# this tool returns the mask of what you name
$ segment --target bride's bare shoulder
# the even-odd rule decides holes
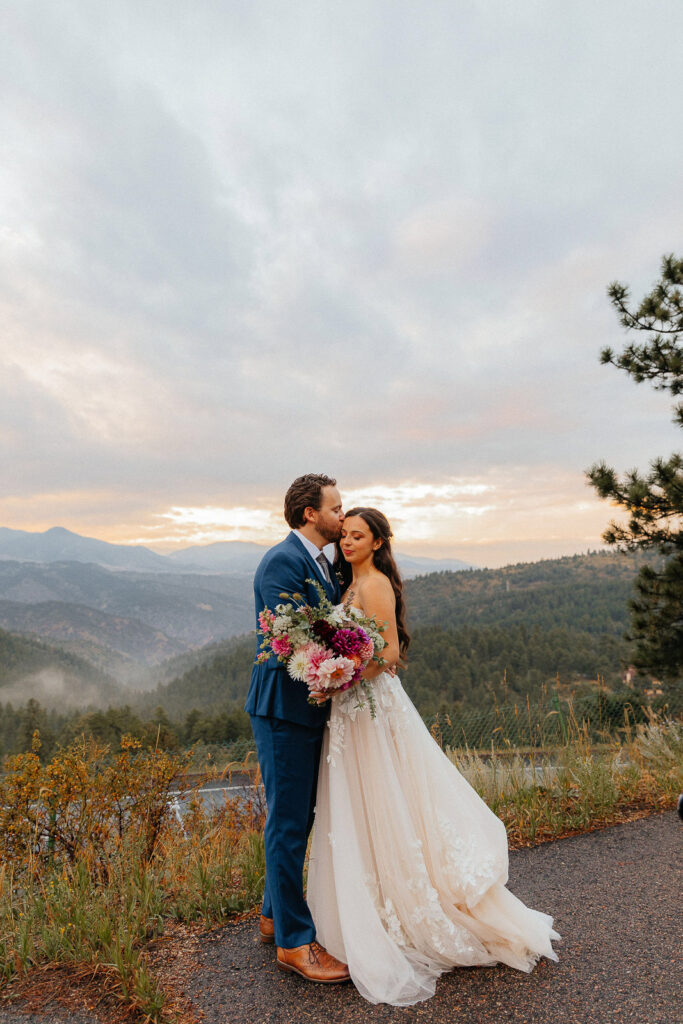
[[[380,609],[386,611],[389,607],[393,608],[395,604],[395,595],[389,579],[383,574],[378,572],[370,575],[356,584],[352,583],[342,596],[341,601],[342,605],[355,607],[365,614],[371,615]]]
[[[384,574],[378,572],[368,576],[358,588],[357,596],[363,606],[363,610],[367,612],[380,605],[384,607],[388,604],[392,606],[395,602],[395,595],[390,581]]]

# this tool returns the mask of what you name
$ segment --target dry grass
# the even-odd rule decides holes
[[[683,790],[683,725],[653,716],[647,724],[625,728],[625,740],[605,740],[596,750],[586,729],[571,721],[569,743],[549,754],[522,755],[513,751],[505,756],[494,750],[487,757],[464,750],[447,750],[449,757],[492,809],[505,823],[512,849],[591,830],[653,813],[673,805],[677,794]]]

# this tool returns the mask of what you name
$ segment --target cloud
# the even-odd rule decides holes
[[[403,274],[420,277],[424,275],[455,273],[461,274],[479,262],[481,254],[485,251],[490,240],[492,226],[495,221],[494,212],[475,199],[463,197],[444,200],[419,207],[411,212],[397,227],[394,240],[395,259]]]
[[[27,526],[60,516],[116,539],[181,530],[254,528],[253,510],[276,510],[291,478],[310,469],[333,472],[350,492],[377,494],[401,515],[401,487],[433,487],[430,533],[454,527],[445,509],[460,508],[462,530],[489,523],[495,512],[464,496],[437,497],[454,480],[495,482],[497,502],[513,468],[541,497],[543,473],[564,482],[567,508],[588,464],[603,456],[625,469],[678,445],[666,399],[597,364],[600,347],[623,340],[604,290],[614,277],[630,281],[637,296],[655,279],[660,255],[674,247],[683,215],[678,176],[683,142],[670,128],[671,103],[682,85],[677,43],[683,10],[672,4],[650,11],[631,1],[603,5],[469,4],[348,3],[337,7],[304,2],[287,10],[265,0],[249,5],[120,2],[97,13],[81,0],[62,8],[34,0],[3,11],[0,29],[3,159],[0,177],[0,438],[5,496],[0,512]],[[248,523],[208,523],[154,517],[203,508],[248,510]],[[641,59],[656,40],[657,61]]]
[[[360,506],[379,507],[390,519],[397,548],[404,553],[452,555],[482,565],[496,565],[541,551],[564,554],[601,546],[600,535],[606,525],[610,510],[590,493],[583,477],[569,475],[552,466],[540,466],[531,474],[528,467],[512,467],[476,478],[451,478],[434,484],[405,480],[356,488],[341,488],[345,510]],[[269,544],[282,538],[288,529],[283,520],[281,499],[253,505],[175,507],[146,517],[142,533],[125,539],[167,551],[185,545],[240,540]]]

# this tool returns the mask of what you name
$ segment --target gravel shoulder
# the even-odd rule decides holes
[[[683,878],[683,826],[672,810],[663,814],[511,853],[509,889],[531,906],[552,915],[563,940],[556,945],[560,963],[542,961],[530,976],[505,967],[456,969],[440,979],[434,999],[405,1009],[366,1003],[351,986],[317,986],[276,970],[274,949],[258,942],[255,920],[225,926],[199,937],[195,947],[196,968],[184,978],[182,987],[203,1024],[343,1024],[414,1021],[431,1024],[459,1021],[475,1024],[672,1024],[683,1023],[683,935],[680,906]],[[25,1014],[17,1006],[0,1009],[0,1024],[94,1024],[96,1017],[78,1015],[55,1006],[43,1015]]]

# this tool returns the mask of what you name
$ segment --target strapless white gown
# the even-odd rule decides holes
[[[382,673],[374,682],[377,716],[372,720],[369,708],[356,709],[357,696],[353,689],[333,700],[323,745],[306,893],[320,943],[349,967],[351,977],[360,994],[370,1002],[409,1005],[433,996],[438,976],[456,966],[505,964],[529,972],[541,955],[558,960],[550,941],[559,938],[550,916],[528,908],[507,889],[508,857],[506,829],[434,741],[397,677]]]

